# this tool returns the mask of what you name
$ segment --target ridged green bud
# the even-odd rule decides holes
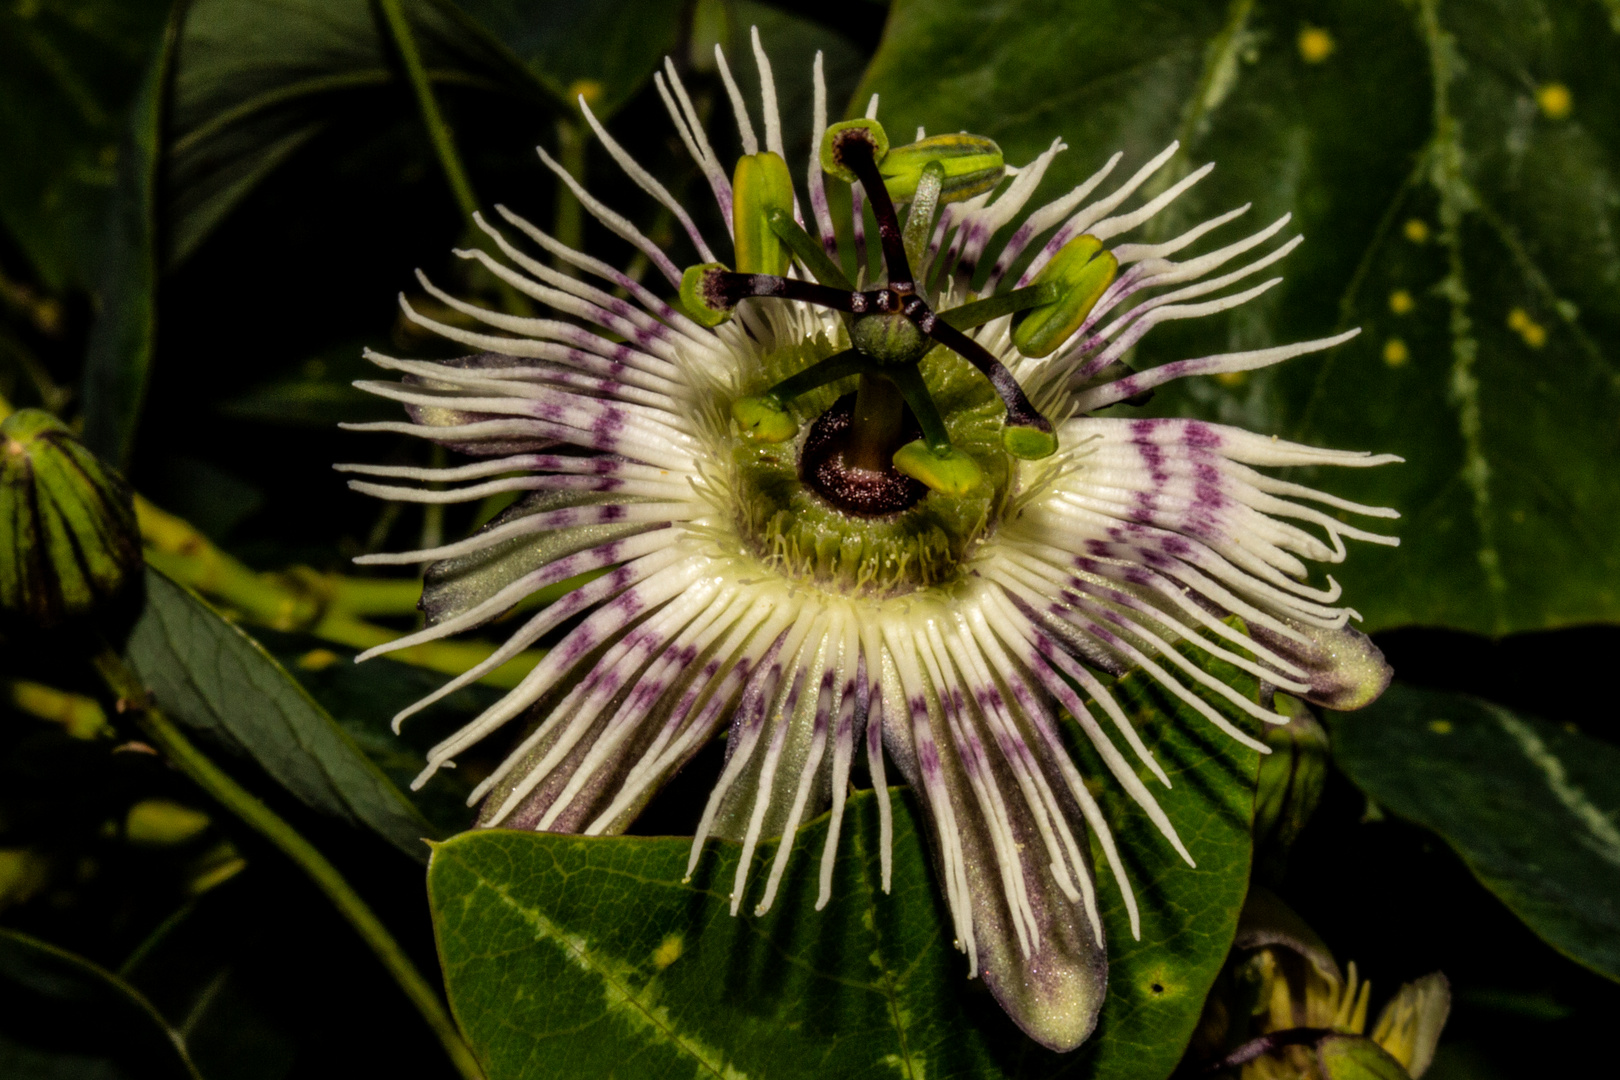
[[[861,137],[860,133],[864,131],[866,140],[873,144],[873,157],[880,167],[889,151],[889,140],[883,128],[877,121],[868,119],[856,119],[833,124],[826,130],[819,152],[820,162],[824,171],[838,179],[851,183],[858,179],[855,173],[842,163],[842,145],[848,139]]]
[[[924,169],[932,162],[939,162],[945,173],[938,204],[942,205],[976,196],[994,188],[1006,174],[1003,153],[995,142],[982,136],[961,133],[931,136],[905,146],[890,149],[879,167],[890,195],[898,203],[910,201],[915,194]]]
[[[120,479],[82,446],[69,429],[48,412],[24,408],[0,423],[0,608],[40,627],[50,627],[91,610],[99,601],[119,591],[143,559],[130,491]]]
[[[728,269],[721,263],[705,263],[688,267],[683,273],[679,294],[680,301],[687,313],[698,322],[707,327],[717,326],[729,320],[733,313],[731,308],[723,304],[716,296],[712,287],[712,275],[717,272],[723,272]]]
[[[789,249],[772,229],[768,215],[773,208],[791,214],[794,203],[794,191],[788,167],[780,156],[769,151],[740,157],[733,175],[733,225],[737,272],[785,276],[791,261]]]
[[[1025,356],[1036,358],[1047,356],[1054,351],[1077,330],[1115,277],[1119,265],[1111,252],[1103,251],[1101,242],[1091,235],[1082,235],[1068,242],[1048,263],[1036,278],[1035,284],[1057,286],[1058,298],[1051,303],[1035,307],[1015,317],[1012,337],[1015,347]]]

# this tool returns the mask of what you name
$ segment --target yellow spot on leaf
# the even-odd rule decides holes
[[[1393,338],[1386,342],[1382,354],[1384,362],[1391,368],[1398,368],[1407,363],[1410,358],[1410,354],[1405,342],[1398,338]]]
[[[571,102],[583,97],[587,104],[594,104],[601,96],[603,89],[602,84],[596,80],[582,79],[575,82],[569,86],[567,93],[567,99]]]
[[[683,952],[684,945],[682,936],[678,934],[671,934],[666,937],[654,952],[652,958],[655,967],[661,971],[665,969],[679,959]]]
[[[1324,29],[1307,25],[1301,29],[1298,39],[1298,47],[1301,56],[1306,63],[1314,64],[1323,62],[1335,51],[1336,43],[1330,34]]]
[[[1417,217],[1407,220],[1403,228],[1404,237],[1415,244],[1422,244],[1428,241],[1430,233],[1427,223]]]
[[[1428,725],[1429,729],[1435,734],[1444,735],[1451,733],[1453,729],[1453,725],[1451,721],[1441,719],[1432,721]]]
[[[339,660],[338,654],[323,648],[316,648],[302,655],[297,662],[297,666],[301,669],[311,671],[318,671],[323,670]]]
[[[1399,289],[1391,293],[1388,302],[1390,311],[1395,314],[1400,315],[1410,312],[1415,306],[1414,299],[1407,290]]]
[[[1547,334],[1545,327],[1538,323],[1521,308],[1513,308],[1507,318],[1507,326],[1514,331],[1532,348],[1539,349],[1545,345]]]
[[[1537,103],[1545,116],[1550,119],[1559,120],[1566,118],[1571,112],[1573,103],[1571,93],[1565,85],[1556,82],[1546,84],[1538,89],[1536,96]]]
[[[1223,386],[1232,387],[1241,386],[1246,380],[1247,372],[1241,371],[1221,372],[1213,377]]]

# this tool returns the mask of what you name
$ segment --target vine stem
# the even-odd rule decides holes
[[[453,135],[437,103],[414,35],[402,7],[401,0],[379,0],[379,4],[397,48],[418,101],[421,114],[438,158],[458,205],[470,224],[479,206],[456,148]]]
[[[141,733],[175,765],[221,805],[279,849],[307,875],[365,941],[435,1034],[458,1073],[467,1080],[485,1080],[483,1071],[451,1019],[433,986],[415,967],[393,936],[333,865],[316,848],[276,813],[237,783],[196,747],[151,699],[146,687],[111,648],[104,646],[92,663],[118,701],[119,711],[132,716]]]

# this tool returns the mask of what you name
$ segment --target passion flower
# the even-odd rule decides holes
[[[763,108],[752,113],[719,55],[744,156],[724,169],[672,64],[655,80],[679,135],[706,179],[730,234],[713,248],[688,211],[579,104],[606,151],[679,223],[701,262],[686,268],[539,152],[602,225],[632,244],[665,279],[661,290],[567,246],[503,206],[481,225],[496,252],[458,252],[561,317],[525,318],[466,302],[420,278],[429,295],[490,331],[437,321],[400,298],[407,318],[472,352],[444,363],[367,354],[402,381],[360,384],[405,405],[411,420],[350,426],[420,436],[480,459],[454,468],[346,465],[356,490],[389,499],[442,504],[522,491],[524,498],[466,540],[359,562],[428,567],[423,598],[427,627],[364,656],[475,629],[561,581],[578,585],[524,620],[495,655],[396,717],[396,724],[552,634],[546,658],[506,697],[432,750],[417,784],[514,720],[532,730],[475,792],[480,825],[604,835],[618,832],[707,741],[728,729],[727,759],[692,842],[693,869],[711,835],[743,842],[731,910],[773,905],[799,823],[831,806],[818,907],[827,902],[852,764],[861,751],[882,807],[884,887],[889,885],[887,778],[892,764],[921,796],[959,949],[1027,1033],[1053,1049],[1074,1048],[1093,1030],[1107,975],[1087,828],[1093,829],[1136,928],[1136,903],[1103,815],[1066,749],[1061,728],[1074,724],[1183,860],[1195,860],[1136,769],[1170,783],[1102,679],[1140,668],[1227,737],[1265,749],[1203,694],[1269,724],[1288,720],[1215,679],[1175,646],[1185,643],[1294,695],[1342,709],[1367,702],[1389,676],[1331,579],[1312,584],[1308,561],[1342,561],[1345,538],[1396,543],[1344,523],[1345,515],[1394,516],[1267,475],[1256,467],[1378,465],[1396,458],[1318,449],[1200,421],[1098,415],[1176,377],[1253,369],[1331,347],[1354,334],[1130,370],[1126,353],[1156,324],[1229,310],[1277,283],[1229,290],[1284,257],[1298,241],[1265,248],[1289,220],[1181,262],[1170,258],[1246,211],[1241,207],[1162,242],[1121,242],[1208,173],[1207,165],[1135,208],[1121,208],[1177,151],[1174,144],[1097,199],[1120,153],[1074,190],[1029,209],[1061,140],[1024,167],[1008,166],[991,140],[963,135],[893,147],[875,116],[828,127],[820,57],[814,68],[814,147],[800,188],[787,167],[771,67],[754,34]],[[838,240],[829,188],[850,184],[852,244]],[[784,835],[762,888],[747,879],[757,842]],[[863,222],[870,204],[883,257],[868,260]]]

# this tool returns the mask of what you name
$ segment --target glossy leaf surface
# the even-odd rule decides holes
[[[1255,756],[1197,719],[1172,714],[1133,676],[1118,687],[1120,696],[1175,783],[1161,800],[1200,865],[1196,871],[1183,865],[1129,800],[1103,785],[1102,804],[1115,828],[1142,907],[1142,941],[1133,941],[1120,895],[1105,870],[1098,881],[1110,944],[1110,992],[1095,1036],[1072,1055],[1052,1054],[1022,1036],[979,984],[965,980],[966,964],[951,945],[914,801],[895,789],[894,894],[881,894],[876,798],[861,791],[849,803],[831,903],[814,911],[826,817],[803,828],[776,906],[763,917],[730,917],[727,894],[741,848],[719,842],[706,854],[690,886],[682,883],[690,842],[684,839],[594,838],[502,831],[470,832],[434,848],[429,888],[452,1007],[494,1080],[549,1076],[745,1076],[1084,1077],[1154,1080],[1173,1070],[1232,939],[1248,876]],[[755,858],[763,875],[776,846],[765,843]]]
[[[1142,193],[1151,197],[1207,160],[1217,170],[1156,219],[1149,237],[1163,240],[1223,211],[1252,202],[1250,213],[1193,251],[1235,240],[1289,212],[1308,242],[1279,266],[1287,281],[1264,297],[1223,316],[1158,328],[1136,351],[1135,365],[1278,344],[1360,325],[1361,337],[1327,354],[1244,375],[1175,384],[1149,406],[1152,411],[1203,416],[1316,444],[1401,453],[1408,464],[1299,478],[1344,496],[1401,510],[1398,550],[1359,545],[1334,573],[1371,629],[1419,622],[1496,633],[1620,617],[1620,473],[1609,466],[1620,453],[1620,250],[1612,241],[1620,227],[1620,21],[1602,0],[1546,6],[1515,0],[1230,3],[1035,2],[1015,5],[901,0],[853,109],[877,91],[890,130],[970,131],[996,139],[1013,163],[1027,162],[1061,135],[1068,146],[1040,189],[1055,198],[1123,149],[1120,179],[1176,138],[1184,149]]]

